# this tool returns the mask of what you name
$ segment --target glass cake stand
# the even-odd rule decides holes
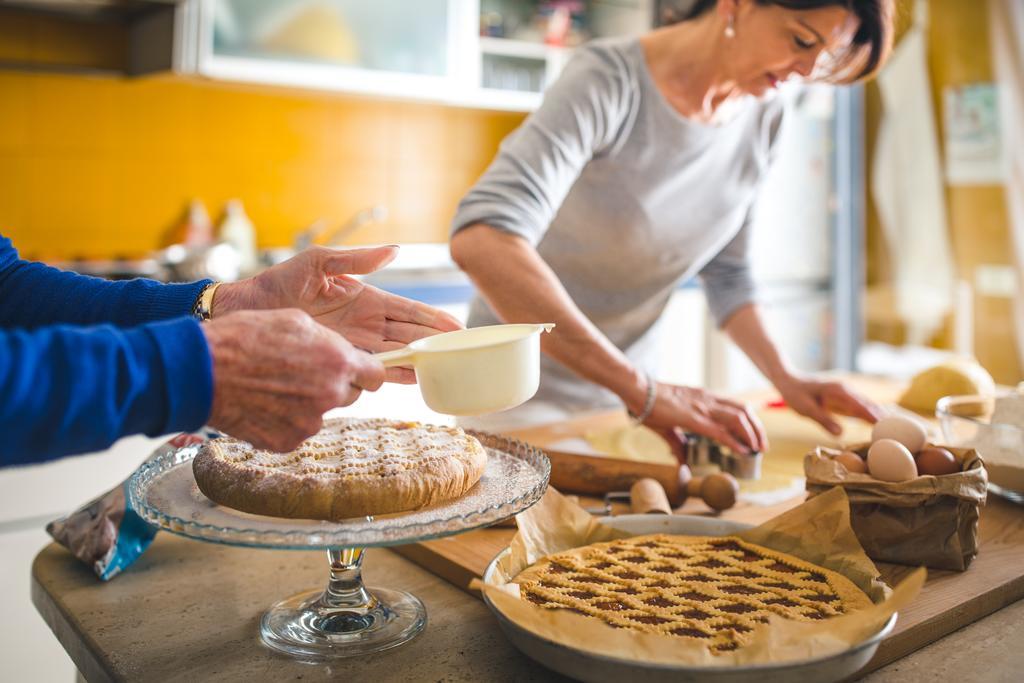
[[[484,444],[489,456],[485,471],[479,482],[462,498],[413,512],[334,522],[277,518],[249,514],[214,504],[198,490],[190,465],[200,445],[188,446],[150,458],[131,477],[128,484],[129,505],[145,520],[162,529],[194,539],[230,545],[277,549],[327,549],[330,577],[326,589],[307,591],[273,604],[261,617],[260,630],[263,641],[270,647],[307,660],[355,656],[392,648],[413,639],[426,626],[426,611],[421,601],[409,593],[386,588],[365,588],[361,576],[364,549],[417,542],[457,534],[496,523],[528,508],[543,495],[550,473],[550,462],[541,451],[518,441],[484,433],[470,432]]]

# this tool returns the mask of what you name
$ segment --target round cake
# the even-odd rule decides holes
[[[193,472],[199,488],[212,502],[246,512],[277,517],[334,520],[406,511],[462,496],[478,482],[486,466],[487,454],[479,441],[459,428],[406,422],[330,420],[321,431],[291,453],[276,453],[259,449],[229,436],[207,441],[193,461]]]
[[[820,621],[872,605],[868,596],[846,577],[800,559],[732,537],[694,537],[670,535],[647,535],[591,545],[547,556],[515,577],[522,597],[541,607],[569,609],[619,628],[675,636],[709,648],[713,653],[733,650],[747,643],[756,625],[767,622],[771,614],[800,621]]]

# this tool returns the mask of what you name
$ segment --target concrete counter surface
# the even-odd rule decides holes
[[[258,638],[258,621],[264,610],[279,599],[326,584],[327,560],[322,552],[257,550],[208,544],[161,533],[144,556],[122,575],[107,583],[99,582],[91,571],[54,543],[40,551],[32,567],[32,600],[87,681],[242,681],[246,683],[289,680],[436,681],[567,681],[521,655],[505,638],[484,603],[387,550],[369,549],[363,569],[367,584],[409,590],[423,601],[429,614],[426,631],[406,645],[371,656],[313,664],[296,661],[264,647]],[[1024,604],[1022,600],[868,676],[870,681],[1017,681],[1024,664]]]

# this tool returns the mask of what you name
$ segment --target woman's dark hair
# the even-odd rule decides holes
[[[884,65],[892,49],[893,37],[893,0],[754,0],[758,5],[776,5],[793,10],[808,10],[833,6],[844,7],[859,20],[859,25],[848,49],[842,54],[833,55],[833,60],[826,80],[838,83],[852,83],[872,76]],[[695,18],[716,7],[718,0],[696,0],[689,3],[689,7],[677,8],[688,3],[670,0],[662,4],[661,23],[666,24]]]

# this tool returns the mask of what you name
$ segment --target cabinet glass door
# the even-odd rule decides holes
[[[453,3],[448,0],[208,0],[207,23],[212,29],[212,56],[341,67],[365,71],[443,77],[451,72],[450,53]]]

